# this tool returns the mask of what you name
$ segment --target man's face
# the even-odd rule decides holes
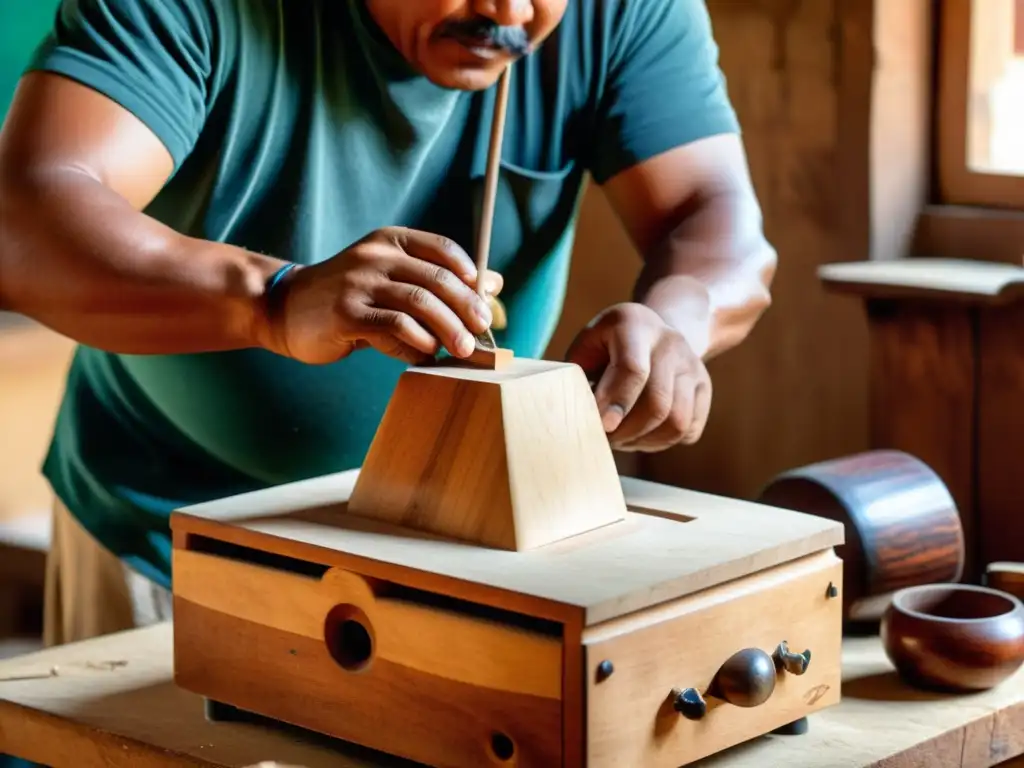
[[[366,0],[369,11],[383,31],[409,62],[433,82],[442,87],[467,90],[480,90],[491,86],[510,62],[526,53],[552,33],[562,19],[568,0]]]

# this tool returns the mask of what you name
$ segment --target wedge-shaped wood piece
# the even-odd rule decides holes
[[[625,519],[626,505],[612,454],[592,392],[583,371],[574,364],[516,358],[497,371],[453,363],[407,370],[401,377],[376,434],[348,504],[349,513],[492,548],[519,551],[532,549]]]

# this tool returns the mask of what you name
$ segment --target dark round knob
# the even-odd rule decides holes
[[[705,701],[700,692],[693,688],[687,688],[685,689],[672,691],[675,695],[673,702],[673,708],[684,717],[691,720],[699,720],[706,714],[707,706]]]
[[[716,675],[714,682],[715,695],[732,704],[742,707],[753,707],[764,703],[773,693],[776,681],[776,669],[774,661],[765,651],[755,648],[738,651],[724,663]]]

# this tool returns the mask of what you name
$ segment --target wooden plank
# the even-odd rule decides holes
[[[903,450],[924,462],[942,479],[957,505],[965,538],[964,577],[971,581],[978,575],[976,517],[974,489],[975,477],[976,360],[974,308],[923,301],[872,300],[868,302],[871,336],[871,442],[873,448]]]
[[[560,634],[512,626],[464,613],[417,602],[414,596],[389,596],[386,586],[379,595],[367,581],[356,574],[332,570],[316,578],[190,551],[175,551],[173,564],[175,597],[192,605],[243,622],[321,642],[324,638],[324,619],[337,604],[357,606],[372,634],[374,659],[471,686],[560,701],[562,686],[562,644]]]
[[[1024,562],[1024,516],[1021,509],[1021,500],[1024,496],[1024,474],[1021,470],[1024,453],[1024,302],[1009,306],[988,309],[980,313],[978,377],[977,456],[977,521],[979,560],[983,564],[1003,560]]]
[[[277,726],[205,722],[200,699],[172,685],[172,632],[169,623],[52,649],[0,662],[0,680],[18,675],[45,674],[56,664],[59,675],[42,679],[0,683],[0,750],[59,768],[177,768],[181,766],[244,768],[269,760],[305,768],[403,768],[411,764],[335,742],[329,742]],[[992,691],[962,696],[931,694],[908,689],[896,678],[876,638],[846,639],[843,649],[844,690],[842,702],[811,717],[810,732],[801,736],[766,736],[696,763],[697,768],[822,768],[920,768],[989,768],[1024,754],[1024,671]]]
[[[916,224],[911,250],[913,255],[941,258],[970,259],[1021,266],[1024,250],[1024,212],[972,206],[927,205],[922,208]]]
[[[477,369],[460,363],[409,368],[400,376],[348,501],[348,513],[485,547],[517,551],[534,549],[623,520],[626,509],[614,459],[590,385],[582,369],[574,364],[518,358],[501,370]]]
[[[940,298],[944,300],[991,304],[1004,303],[1024,298],[1024,266],[964,259],[907,258],[894,260],[828,264],[819,268],[818,273],[826,287],[832,290],[858,294],[876,298]]]
[[[172,527],[323,564],[341,567],[368,576],[565,622],[582,609],[588,626],[843,543],[843,524],[813,516],[622,477],[627,504],[634,510],[623,521],[527,552],[511,552],[469,545],[345,514],[344,510],[359,470],[352,470],[188,508],[172,517]]]

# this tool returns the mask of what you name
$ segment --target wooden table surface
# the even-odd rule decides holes
[[[44,651],[0,662],[0,752],[25,757],[57,768],[219,766],[243,768],[268,760],[308,768],[377,768],[410,764],[275,726],[206,723],[200,698],[176,688],[172,680],[172,628],[166,624]],[[843,703],[812,717],[810,732],[801,736],[766,736],[700,762],[698,768],[837,768],[871,766],[894,768],[984,768],[997,765],[1024,765],[1013,758],[1024,755],[1024,671],[991,692],[959,696],[940,696],[907,689],[895,676],[876,638],[858,638],[845,641]]]

